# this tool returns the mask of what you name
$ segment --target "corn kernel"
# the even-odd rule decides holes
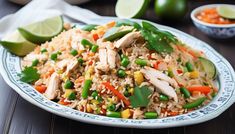
[[[134,92],[134,88],[129,88],[128,91],[132,96]]]
[[[94,99],[90,101],[92,102],[90,103],[97,105],[99,104],[99,101]]]
[[[134,72],[134,79],[138,86],[139,85],[144,81],[144,79],[143,74],[139,71],[135,71],[137,72]]]
[[[64,98],[68,98],[71,93],[74,92],[72,89],[66,89],[64,95],[63,96]]]
[[[131,115],[130,109],[127,109],[121,112],[121,117],[125,119],[128,119]]]
[[[124,88],[121,86],[119,86],[118,89],[120,91]]]
[[[199,76],[199,72],[197,71],[192,71],[194,72],[190,72],[190,78],[198,78]]]
[[[92,112],[91,106],[88,104],[86,106],[87,110],[86,108],[87,112],[90,112],[88,113]]]

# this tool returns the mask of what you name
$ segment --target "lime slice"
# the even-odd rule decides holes
[[[17,31],[12,34],[6,37],[1,41],[0,42],[1,45],[9,51],[16,55],[21,56],[23,56],[34,50],[34,49],[36,46],[36,45],[24,39],[22,35]]]
[[[63,20],[61,16],[58,16],[51,18],[38,22],[22,27],[18,28],[19,32],[21,33],[23,37],[29,41],[34,42],[32,43],[40,44],[50,40],[52,38],[60,33],[63,29]]]
[[[231,6],[226,5],[222,6],[219,6],[217,9],[218,14],[223,17],[226,18],[231,19],[235,19],[235,6]]]
[[[142,16],[146,10],[149,4],[150,0],[118,0],[116,4],[115,11],[116,15],[121,18],[137,18]]]

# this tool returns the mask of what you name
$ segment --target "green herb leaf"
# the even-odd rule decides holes
[[[169,43],[158,35],[153,33],[146,30],[141,30],[141,33],[142,35],[148,43],[147,46],[148,49],[157,51],[159,53],[169,53],[173,52],[173,49]]]
[[[40,77],[39,73],[38,73],[36,68],[30,67],[25,67],[23,71],[22,69],[22,72],[19,74],[17,75],[19,76],[21,81],[28,83],[32,83],[38,80]]]
[[[115,24],[116,27],[125,26],[132,26],[138,30],[142,29],[141,28],[141,27],[138,23],[125,19],[120,20],[116,21],[116,26]]]
[[[133,96],[131,96],[129,97],[131,104],[133,108],[140,107],[146,107],[148,104],[150,99],[148,98],[150,94],[151,96],[152,91],[146,86],[142,86],[144,87],[136,87],[134,88],[134,92]]]

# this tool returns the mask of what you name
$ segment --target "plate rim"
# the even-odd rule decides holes
[[[7,73],[3,66],[3,60],[1,60],[0,71],[5,82],[12,88],[21,96],[26,100],[33,104],[34,105],[39,107],[49,112],[71,119],[75,120],[92,124],[109,126],[139,128],[166,128],[173,127],[190,125],[199,123],[207,121],[216,117],[222,113],[227,109],[233,104],[235,100],[235,96],[228,100],[228,103],[222,106],[224,110],[221,110],[221,109],[216,112],[214,112],[205,116],[207,118],[202,118],[190,119],[186,120],[186,121],[190,121],[192,122],[179,121],[177,121],[177,123],[166,123],[159,124],[161,123],[152,124],[148,124],[146,123],[142,124],[128,123],[124,123],[121,121],[129,120],[133,120],[138,122],[142,122],[145,120],[125,119],[117,119],[120,121],[111,123],[108,120],[107,122],[99,120],[93,119],[89,119],[82,117],[78,116],[77,118],[72,118],[75,116],[70,116],[72,115],[66,113],[62,113],[53,109],[49,107],[44,106],[40,103],[37,102],[37,101],[26,94],[18,87],[14,84],[15,83],[10,82],[10,78],[7,75]],[[206,45],[207,48],[213,51],[214,54],[222,59],[222,60],[227,66],[232,73],[233,78],[235,77],[234,72],[234,70],[229,62],[213,48],[206,43],[188,34],[178,30],[177,29],[151,22],[152,23],[157,26],[161,27],[161,29],[163,29],[177,33],[183,34],[183,36],[189,37],[191,41],[192,40],[198,41],[204,45],[202,46]],[[119,19],[115,17],[102,17],[105,18],[109,21]],[[98,116],[100,115],[96,115],[88,113],[80,112],[89,116]],[[0,53],[2,57],[4,51],[7,51],[1,47],[0,52]],[[143,21],[143,20],[135,19],[131,19],[138,22]],[[102,118],[109,118],[111,117],[100,116],[101,119]],[[174,118],[177,116],[175,116],[173,117],[168,117],[164,119]],[[66,108],[67,109],[69,108],[65,106],[61,106]],[[194,111],[198,111],[203,108],[199,108],[201,109],[196,110]],[[149,119],[152,120],[159,120],[157,119]],[[113,118],[111,118],[111,120],[116,120]],[[235,90],[233,87],[233,91]],[[0,58],[3,59],[3,57]],[[73,110],[75,109],[70,109]]]

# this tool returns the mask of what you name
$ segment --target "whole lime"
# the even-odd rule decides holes
[[[177,20],[182,19],[185,15],[187,11],[187,0],[156,0],[155,3],[155,12],[157,15],[158,16],[162,19],[170,20],[177,19]]]

